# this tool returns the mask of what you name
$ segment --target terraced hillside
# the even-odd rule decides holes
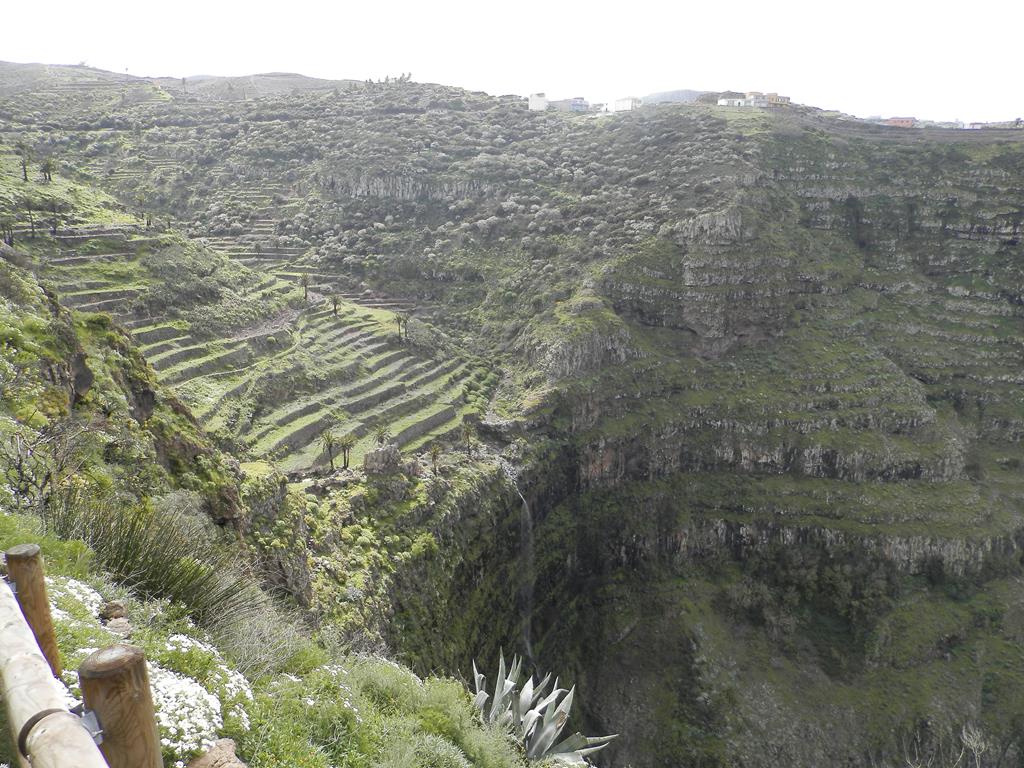
[[[121,211],[115,201],[87,186],[60,180],[10,191],[12,195],[65,196],[67,211],[55,233],[40,225],[37,232],[20,224],[13,229],[14,238],[39,254],[38,270],[65,306],[80,312],[103,312],[128,329],[163,383],[170,385],[212,432],[244,457],[273,460],[286,471],[303,471],[327,463],[320,446],[324,431],[358,438],[349,458],[356,466],[374,442],[374,431],[385,427],[400,448],[416,451],[437,439],[452,436],[467,415],[479,412],[481,400],[473,393],[485,386],[488,370],[446,344],[440,345],[417,320],[400,340],[396,313],[415,314],[414,304],[336,290],[330,276],[316,273],[302,257],[305,247],[275,246],[267,224],[258,221],[242,235],[186,240],[172,231],[146,228],[145,222]],[[3,157],[4,167],[13,174],[18,160],[9,154]],[[81,198],[91,199],[92,208],[80,207]]]
[[[529,113],[522,101],[403,81],[242,98],[171,99],[113,110],[106,125],[28,108],[29,91],[3,97],[9,133],[116,195],[135,221],[184,228],[192,241],[138,230],[97,249],[116,255],[140,241],[140,264],[175,247],[192,277],[185,292],[156,264],[115,274],[119,260],[67,261],[50,267],[72,300],[121,312],[157,368],[240,457],[272,456],[291,469],[317,463],[323,429],[356,435],[360,454],[383,424],[410,449],[446,433],[473,411],[486,413],[481,432],[524,498],[474,466],[480,485],[463,480],[466,504],[506,509],[507,518],[475,525],[463,518],[434,532],[441,556],[415,561],[403,582],[353,577],[339,593],[334,574],[379,556],[366,541],[402,539],[391,527],[417,501],[336,490],[333,501],[366,514],[329,555],[312,601],[337,613],[386,615],[394,645],[421,669],[462,667],[511,643],[576,680],[592,731],[623,731],[609,759],[636,765],[902,765],[909,744],[934,756],[955,750],[964,726],[978,727],[1010,764],[1024,756],[1024,663],[1020,614],[1024,515],[1022,436],[1024,132],[901,130],[808,109],[767,111],[670,104],[612,116]],[[398,341],[396,312],[412,315],[408,341]]]

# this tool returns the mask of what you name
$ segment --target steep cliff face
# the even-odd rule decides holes
[[[594,726],[626,731],[612,758],[638,765],[713,764],[796,765],[900,759],[899,744],[913,737],[937,750],[965,722],[979,723],[1009,756],[1022,749],[1012,719],[1023,703],[993,681],[1024,672],[1014,648],[1023,527],[1020,464],[1022,354],[1024,350],[1020,226],[1024,184],[1020,143],[980,146],[777,130],[758,137],[752,154],[759,169],[729,208],[691,216],[604,272],[602,287],[644,357],[569,387],[554,421],[574,437],[578,497],[565,499],[538,528],[539,547],[546,552],[538,579],[545,594],[587,595],[567,618],[554,598],[539,607],[540,653],[577,672]]]
[[[79,481],[84,493],[110,493],[114,487],[124,496],[126,504],[183,490],[194,491],[205,512],[223,524],[236,518],[239,511],[238,484],[231,461],[213,447],[189,411],[168,391],[161,386],[126,332],[112,324],[108,316],[74,316],[27,270],[18,265],[29,261],[20,249],[0,249],[0,435],[4,447],[0,460],[5,475],[0,500],[2,508],[39,510],[73,488],[70,477]]]

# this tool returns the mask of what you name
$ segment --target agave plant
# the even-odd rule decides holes
[[[548,760],[568,764],[587,764],[586,756],[602,749],[617,736],[587,737],[578,732],[560,741],[556,741],[567,723],[574,695],[574,686],[567,691],[559,687],[557,677],[552,686],[550,673],[535,685],[533,675],[520,687],[522,659],[517,656],[513,657],[511,666],[507,670],[503,652],[499,658],[499,668],[492,695],[486,689],[486,678],[478,670],[474,660],[473,669],[475,692],[474,703],[484,721],[509,728],[521,742],[528,758],[537,761]]]

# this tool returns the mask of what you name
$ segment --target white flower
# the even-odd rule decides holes
[[[97,617],[104,602],[103,598],[96,590],[80,581],[72,578],[56,576],[52,577],[47,576],[46,581],[47,587],[52,602],[63,597],[72,599],[86,607],[92,616]]]
[[[161,743],[182,757],[207,749],[212,745],[223,725],[220,700],[192,678],[177,674],[156,664],[148,663],[149,673],[157,720],[161,735]]]

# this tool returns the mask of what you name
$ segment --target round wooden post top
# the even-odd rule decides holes
[[[79,668],[79,677],[87,679],[98,679],[123,673],[127,669],[144,662],[144,653],[142,649],[128,644],[120,643],[96,651],[89,655],[81,664]]]
[[[36,557],[40,554],[40,547],[36,544],[28,543],[14,546],[5,551],[5,555],[8,560],[15,559],[13,560],[32,559]]]

